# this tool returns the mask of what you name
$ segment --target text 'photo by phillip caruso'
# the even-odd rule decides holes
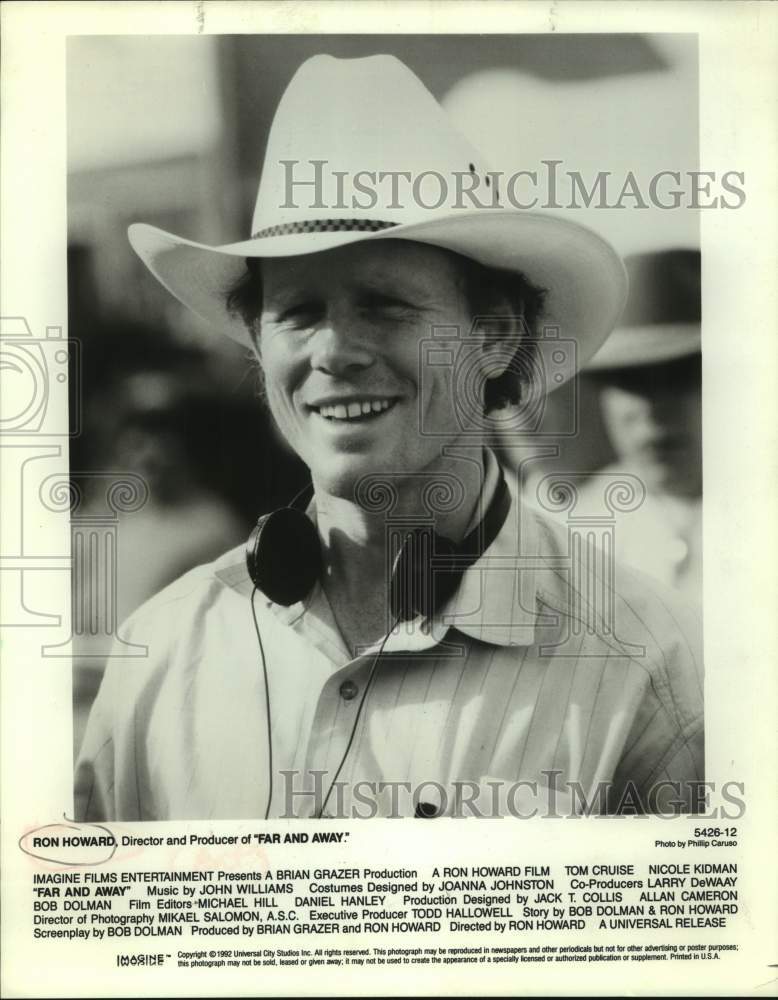
[[[262,402],[238,423],[264,420],[279,457],[265,466],[265,486],[278,476],[279,488],[245,543],[226,529],[194,566],[142,602],[119,628],[77,753],[76,814],[83,821],[269,818],[471,817],[700,812],[704,810],[703,690],[699,619],[701,487],[699,251],[673,245],[622,258],[608,239],[569,213],[522,206],[533,193],[508,172],[494,170],[404,61],[375,49],[354,59],[317,54],[292,66],[270,127],[251,228],[238,242],[209,246],[140,221],[129,226],[129,242],[153,276],[209,328],[214,344],[228,337],[245,347],[245,378],[257,383]],[[204,463],[229,455],[231,433],[172,406],[173,364],[165,379],[128,384],[153,410],[170,443],[194,435]],[[164,533],[136,535],[136,560],[149,562],[179,531],[193,535],[216,524],[213,505],[170,520]],[[565,398],[572,421],[555,426],[576,464],[561,470],[542,421]],[[122,440],[162,475],[167,467],[148,443],[149,407]],[[722,201],[743,202],[742,178],[730,174],[717,187]],[[254,461],[246,449],[223,465],[236,471]],[[600,444],[583,458],[583,442],[597,432]],[[653,195],[667,197],[666,176]],[[144,270],[138,286],[154,285]]]

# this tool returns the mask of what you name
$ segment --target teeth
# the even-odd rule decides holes
[[[326,405],[319,408],[318,413],[325,418],[342,420],[353,419],[366,415],[383,412],[389,408],[392,404],[390,400],[362,401],[356,401],[345,404]]]

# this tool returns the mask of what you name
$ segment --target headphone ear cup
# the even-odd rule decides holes
[[[259,518],[247,542],[246,551],[247,570],[254,585],[274,603],[289,606],[307,597],[321,575],[321,548],[317,530],[304,512],[286,506]]]

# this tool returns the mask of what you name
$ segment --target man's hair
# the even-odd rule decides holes
[[[483,324],[504,324],[510,321],[519,324],[519,343],[512,359],[501,376],[486,381],[484,404],[484,413],[520,403],[537,367],[539,324],[548,291],[534,285],[522,273],[488,267],[460,254],[444,250],[456,259],[463,284],[463,291],[473,318]],[[258,337],[257,324],[262,308],[261,258],[247,258],[245,271],[226,292],[226,306],[229,314],[242,319],[256,346]]]

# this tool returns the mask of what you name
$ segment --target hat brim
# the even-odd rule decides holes
[[[587,366],[587,371],[602,371],[669,362],[701,351],[701,329],[698,323],[683,324],[659,324],[642,327],[624,327],[614,330]]]
[[[553,384],[548,371],[548,389],[553,389],[584,365],[595,353],[616,324],[626,302],[628,283],[624,264],[609,243],[588,227],[543,213],[487,210],[457,213],[426,222],[404,224],[377,232],[351,231],[320,232],[259,238],[220,246],[211,246],[184,239],[144,223],[129,227],[129,242],[154,275],[173,295],[213,327],[246,346],[252,346],[249,333],[239,317],[228,315],[225,295],[245,270],[245,259],[290,257],[318,253],[359,242],[410,240],[453,251],[491,267],[521,272],[534,284],[548,291],[542,324],[557,331],[551,335],[574,343],[575,350],[562,380],[555,368]]]

